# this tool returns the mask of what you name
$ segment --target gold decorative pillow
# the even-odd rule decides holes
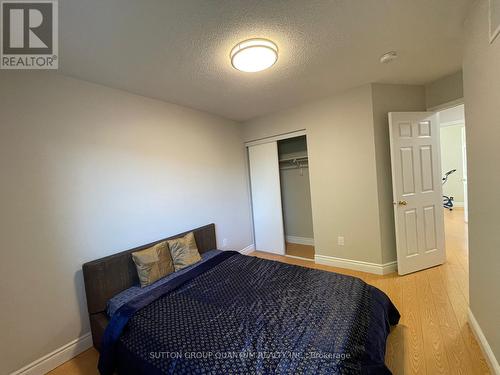
[[[177,271],[193,264],[201,260],[200,256],[195,239],[194,234],[191,232],[186,235],[180,238],[175,239],[171,240],[167,240],[168,245],[173,261],[175,271]]]
[[[131,254],[136,267],[141,286],[142,287],[148,286],[163,277],[175,271],[174,270],[173,262],[166,242],[164,241],[146,249]]]

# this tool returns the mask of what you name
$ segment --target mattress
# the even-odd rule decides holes
[[[399,313],[390,300],[383,292],[355,277],[276,262],[226,251],[220,252],[189,270],[131,299],[116,310],[105,331],[99,364],[101,374],[217,374],[391,374],[384,362],[386,342],[391,326],[399,322]]]

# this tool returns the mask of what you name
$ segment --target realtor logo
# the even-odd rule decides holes
[[[0,18],[2,23],[1,33],[0,69],[58,69],[58,5],[57,0],[23,1],[1,1],[1,14]]]

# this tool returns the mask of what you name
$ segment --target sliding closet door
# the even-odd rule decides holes
[[[279,167],[277,141],[248,147],[252,196],[253,217],[254,223],[255,245],[257,250],[281,254],[285,254],[285,248],[283,222],[280,185]]]

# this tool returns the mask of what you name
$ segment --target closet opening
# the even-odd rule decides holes
[[[307,140],[305,135],[278,141],[278,149],[280,181],[282,208],[285,238],[285,255],[289,256],[309,259],[314,260],[314,241],[312,217],[311,199],[307,145]]]
[[[255,250],[265,252],[277,254],[283,256],[296,257],[313,261],[315,256],[309,172],[309,158],[305,130],[247,143],[253,218]]]

